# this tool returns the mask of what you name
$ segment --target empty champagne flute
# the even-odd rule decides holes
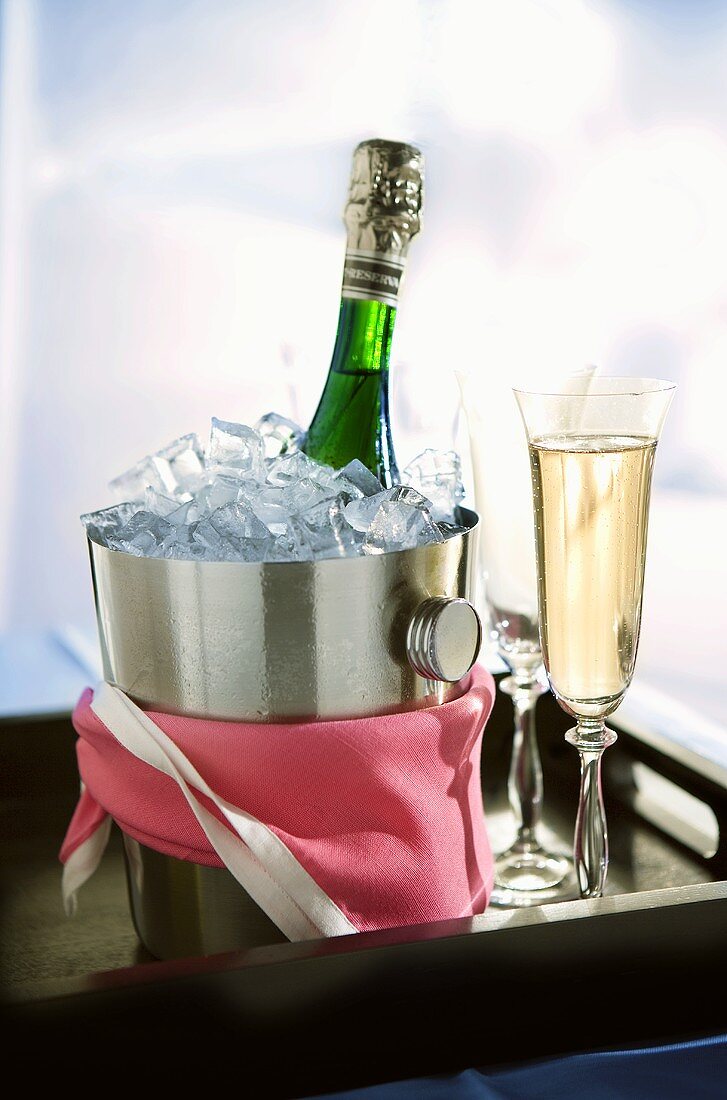
[[[507,795],[515,822],[515,835],[511,843],[495,857],[494,887],[489,904],[501,907],[526,907],[577,896],[577,888],[571,859],[545,842],[542,823],[543,777],[536,730],[536,703],[546,687],[538,630],[536,562],[532,533],[532,498],[527,455],[521,441],[517,409],[510,386],[490,377],[484,378],[458,371],[457,376],[468,429],[476,509],[480,517],[478,587],[476,598],[481,615],[510,674],[499,682],[499,690],[513,698],[514,726]]]
[[[529,443],[537,560],[539,629],[548,682],[560,705],[578,724],[565,737],[580,753],[581,781],[573,853],[582,898],[602,897],[608,866],[608,838],[601,779],[602,752],[616,740],[616,733],[606,728],[605,718],[617,709],[633,677],[640,627],[650,493],[655,450],[675,388],[669,381],[633,378],[598,378],[567,387],[568,392],[515,391]]]

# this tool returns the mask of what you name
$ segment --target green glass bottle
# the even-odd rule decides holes
[[[310,457],[338,468],[357,458],[388,488],[399,479],[392,439],[389,411],[389,359],[400,285],[409,243],[420,227],[423,180],[423,157],[412,145],[375,139],[360,143],[354,153],[349,196],[344,215],[348,235],[338,327],[332,360],[323,393],[306,437],[305,450]]]

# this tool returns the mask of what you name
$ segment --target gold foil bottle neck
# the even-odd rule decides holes
[[[424,164],[422,153],[413,145],[376,138],[361,142],[354,151],[349,194],[344,213],[344,220],[348,233],[348,249],[404,256],[412,238],[420,230],[423,192]]]

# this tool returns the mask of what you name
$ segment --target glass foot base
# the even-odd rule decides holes
[[[559,900],[567,900],[579,897],[578,885],[572,860],[565,855],[548,852],[539,846],[527,846],[515,845],[495,858],[494,888],[490,900],[491,905],[506,908],[531,906]]]

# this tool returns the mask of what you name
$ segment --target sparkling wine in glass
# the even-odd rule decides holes
[[[633,677],[640,627],[650,492],[656,446],[675,387],[672,383],[653,379],[599,378],[590,381],[587,392],[547,393],[515,391],[528,435],[534,507],[540,637],[549,684],[561,706],[578,721],[565,737],[581,754],[581,784],[573,853],[582,897],[601,897],[608,867],[608,838],[601,783],[601,753],[617,739],[604,720],[618,707]]]

